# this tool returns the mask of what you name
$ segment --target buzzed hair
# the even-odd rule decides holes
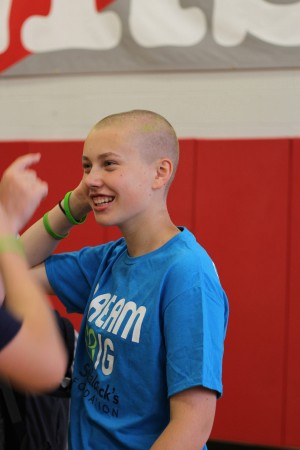
[[[165,157],[169,158],[173,164],[173,170],[172,175],[166,187],[168,189],[174,178],[179,159],[179,145],[176,133],[172,125],[161,115],[152,111],[135,109],[130,111],[113,114],[106,117],[99,121],[93,128],[96,130],[108,126],[132,127],[132,137],[135,143],[138,147],[146,161],[152,162],[153,160]]]

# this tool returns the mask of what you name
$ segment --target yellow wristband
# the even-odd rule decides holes
[[[25,253],[24,248],[20,240],[19,241],[16,237],[9,235],[5,236],[1,236],[0,239],[0,253],[16,253],[22,256],[25,256]]]

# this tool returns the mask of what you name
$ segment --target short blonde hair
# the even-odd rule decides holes
[[[173,171],[169,181],[166,187],[166,192],[174,179],[179,159],[179,145],[176,133],[172,125],[162,116],[152,111],[135,109],[130,111],[113,114],[108,116],[97,122],[93,129],[97,130],[103,127],[109,126],[118,127],[129,127],[133,141],[146,160],[150,162],[160,158],[167,157],[172,161],[173,167]]]

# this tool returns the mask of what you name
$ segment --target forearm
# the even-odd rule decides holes
[[[25,258],[13,251],[8,251],[0,254],[0,268],[6,293],[5,306],[16,316],[21,319],[28,318],[35,314],[36,306],[42,309],[43,313],[48,314],[49,307],[45,296],[37,284],[33,280],[28,269]]]
[[[49,234],[44,225],[43,218],[41,218],[22,234],[21,238],[29,265],[33,267],[41,263],[54,252],[60,241]],[[70,231],[73,225],[57,204],[48,213],[48,222],[51,229],[59,236],[66,236]],[[69,198],[69,208],[73,217],[80,221],[89,211],[90,209],[85,200],[84,200],[73,191],[72,195]]]
[[[47,298],[39,286],[33,280],[27,267],[25,258],[15,253],[6,252],[0,255],[0,267],[6,292],[5,307],[18,318],[26,322],[31,325],[32,333],[36,333],[37,339],[45,337],[50,337],[54,331],[53,337],[55,342],[57,333],[52,311],[48,302]],[[16,279],[16,273],[18,274]]]
[[[151,448],[151,450],[201,450],[207,442],[210,432],[210,430],[201,430],[200,424],[193,429],[189,423],[186,423],[180,420],[172,420],[163,432],[155,442]]]
[[[216,396],[215,392],[199,386],[178,393],[171,397],[170,402],[170,421],[168,425],[153,445],[150,450],[201,450],[208,440],[213,424],[216,406]]]
[[[47,257],[51,255],[59,244],[60,240],[54,239],[46,230],[43,222],[43,218],[42,218],[36,222],[22,234],[20,238],[23,245],[29,266],[33,267],[43,262]],[[57,205],[48,212],[48,221],[53,231],[62,236],[68,234],[73,225],[68,220]]]
[[[14,253],[6,252],[0,255],[0,267],[6,291],[5,307],[17,318],[21,320],[23,324],[18,336],[13,340],[8,349],[8,356],[1,368],[1,373],[10,378],[12,382],[18,383],[26,388],[43,389],[52,388],[60,382],[64,375],[67,362],[66,351],[58,330],[52,310],[45,295],[32,279],[28,270],[24,257]],[[21,345],[23,349],[23,356],[18,358],[18,370],[16,370],[16,358],[9,355],[22,353]],[[25,385],[23,385],[25,375],[28,379]],[[19,274],[17,283],[15,273]],[[21,378],[19,381],[19,373]]]

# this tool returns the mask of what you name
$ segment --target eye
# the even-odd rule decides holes
[[[91,164],[87,162],[83,162],[82,165],[84,172],[86,173],[90,172],[91,168]]]
[[[106,160],[103,162],[103,166],[107,169],[110,170],[114,169],[117,164],[116,161],[110,160]]]

